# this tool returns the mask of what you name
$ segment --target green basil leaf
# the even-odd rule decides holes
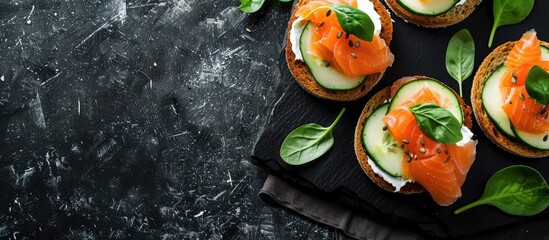
[[[332,132],[333,129],[345,111],[345,108],[343,108],[333,123],[328,127],[323,127],[315,123],[311,123],[303,125],[295,129],[286,137],[281,146],[280,151],[280,156],[288,165],[301,165],[312,161],[320,157],[328,151],[333,146],[334,140]]]
[[[491,47],[496,30],[499,26],[515,24],[520,22],[524,20],[528,16],[532,10],[534,5],[534,0],[493,0],[493,11],[494,21],[489,40],[488,47]]]
[[[415,117],[421,131],[430,139],[445,144],[455,144],[463,138],[461,131],[461,125],[458,120],[454,117],[452,113],[434,103],[421,103],[410,107],[409,108]]]
[[[492,205],[509,214],[521,216],[531,216],[539,213],[549,206],[549,188],[546,181],[540,173],[534,169],[530,167],[522,165],[515,165],[502,169],[491,176],[487,183],[483,194],[481,198],[473,202],[454,211],[455,215],[479,205],[486,204]]]
[[[373,40],[373,38],[375,27],[369,15],[362,11],[356,8],[350,6],[344,5],[327,5],[323,6],[320,6],[311,11],[311,12],[303,18],[307,19],[311,14],[320,9],[330,9],[327,14],[331,14],[330,10],[335,13],[338,20],[338,22],[344,31],[349,34],[352,34],[361,39],[369,42]]]
[[[528,95],[533,98],[539,103],[545,105],[549,104],[549,73],[539,66],[535,65],[529,70],[526,80],[525,85]]]
[[[375,29],[373,22],[369,16],[364,12],[360,10],[350,6],[342,5],[332,5],[330,8],[334,11],[340,25],[345,32],[352,34],[361,39],[369,42],[373,40],[374,29]]]
[[[266,0],[240,0],[241,4],[239,7],[239,8],[242,12],[249,13],[253,13],[258,11],[263,5],[265,1]]]
[[[461,97],[462,95],[462,82],[466,79],[470,77],[473,71],[474,66],[475,48],[474,41],[471,35],[467,29],[462,29],[453,36],[450,40],[447,48],[446,55],[446,68],[451,77],[457,81],[459,85],[459,91]]]

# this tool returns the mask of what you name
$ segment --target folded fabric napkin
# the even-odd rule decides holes
[[[264,184],[259,193],[260,198],[265,202],[271,204],[279,205],[291,210],[303,216],[335,229],[335,238],[338,240],[350,240],[355,239],[366,240],[389,239],[424,239],[414,232],[390,223],[383,223],[370,217],[363,213],[354,210],[334,200],[319,197],[314,194],[292,185],[276,176],[269,174]],[[473,236],[465,239],[549,239],[549,228],[545,227],[549,225],[549,219],[548,219],[501,229],[496,232]]]
[[[259,193],[260,198],[265,202],[280,205],[308,218],[336,229],[336,239],[342,240],[353,239],[367,240],[378,239],[422,239],[413,232],[378,222],[361,213],[355,211],[339,203],[329,199],[320,198],[302,190],[273,175],[269,175]]]

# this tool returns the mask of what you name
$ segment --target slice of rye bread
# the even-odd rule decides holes
[[[491,74],[494,71],[504,63],[508,54],[512,49],[516,42],[507,42],[494,49],[483,61],[476,73],[474,77],[471,93],[471,101],[475,117],[478,124],[486,135],[494,144],[507,151],[516,155],[529,158],[539,158],[549,156],[549,151],[535,149],[524,144],[517,139],[508,136],[499,130],[490,119],[482,104],[482,91],[485,85],[486,80]],[[540,41],[541,46],[549,47],[549,43]]]
[[[390,87],[386,87],[372,97],[366,104],[360,116],[355,130],[354,143],[354,149],[360,165],[369,178],[376,184],[387,191],[395,192],[396,188],[386,181],[380,176],[374,172],[368,161],[368,157],[362,143],[362,137],[361,137],[364,125],[366,119],[376,108],[392,98],[397,89],[405,83],[418,79],[433,79],[425,76],[414,76],[412,77],[404,77],[398,80]],[[456,92],[454,91],[460,102],[464,116],[464,125],[471,129],[472,126],[472,110]],[[400,189],[399,193],[410,194],[423,192],[424,188],[420,184],[411,182],[406,184]]]
[[[288,24],[286,51],[286,56],[287,64],[292,74],[301,87],[310,93],[320,98],[338,101],[352,101],[360,98],[367,94],[380,80],[384,73],[379,73],[368,75],[362,83],[358,87],[351,90],[337,91],[331,90],[324,88],[318,84],[303,61],[296,60],[295,55],[292,50],[292,46],[290,40],[290,31],[292,27],[292,23],[298,18],[295,14],[295,11],[301,6],[309,2],[311,0],[300,0],[296,5]],[[393,27],[392,20],[388,11],[378,0],[369,0],[374,4],[374,8],[380,16],[382,27],[380,34],[380,37],[384,39],[389,46],[392,39]]]
[[[476,7],[480,4],[482,0],[468,0],[463,4],[455,6],[445,13],[440,15],[434,16],[427,16],[417,15],[409,11],[398,3],[397,0],[385,0],[390,9],[399,17],[406,21],[414,24],[419,26],[431,28],[438,28],[450,26],[458,23],[462,21],[472,13]]]

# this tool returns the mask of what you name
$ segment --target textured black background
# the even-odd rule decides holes
[[[475,71],[486,56],[497,46],[505,42],[518,40],[527,30],[536,29],[541,40],[549,40],[549,28],[546,10],[549,6],[548,1],[537,1],[531,14],[523,23],[498,28],[492,49],[487,48],[487,44],[492,22],[492,1],[484,1],[467,20],[457,25],[442,29],[427,29],[408,24],[395,17],[393,41],[390,47],[396,58],[394,65],[387,71],[381,83],[365,98],[352,103],[337,103],[318,99],[306,93],[295,83],[285,90],[285,94],[277,104],[267,127],[254,152],[256,164],[297,183],[329,193],[330,197],[350,197],[356,199],[350,202],[372,215],[413,226],[423,234],[439,236],[462,236],[484,231],[496,231],[525,222],[548,217],[547,211],[533,218],[525,218],[509,216],[490,206],[481,206],[456,216],[451,212],[459,207],[475,200],[481,196],[487,179],[500,168],[515,164],[526,164],[539,170],[544,177],[549,178],[549,158],[535,159],[524,159],[505,152],[491,143],[475,123],[473,131],[479,141],[476,160],[463,187],[463,197],[450,207],[441,207],[435,204],[427,194],[407,196],[389,193],[374,185],[362,171],[355,157],[353,146],[353,136],[356,123],[363,106],[371,95],[400,77],[410,75],[427,75],[442,81],[457,91],[459,85],[447,74],[445,66],[445,57],[447,44],[453,34],[466,27],[474,37],[476,50]],[[285,136],[294,128],[305,123],[316,122],[328,127],[342,107],[349,109],[334,130],[335,144],[330,152],[315,163],[300,169],[289,169],[280,164],[278,149],[272,146],[280,146]],[[470,105],[470,92],[473,75],[463,85],[463,97]],[[285,66],[281,64],[282,76],[285,81],[294,81]]]
[[[238,239],[283,239],[330,238],[331,232],[285,211],[263,205],[256,195],[266,175],[248,162],[251,149],[264,125],[271,107],[283,90],[277,60],[284,46],[284,34],[291,6],[274,3],[259,14],[249,15],[238,11],[239,1],[165,0],[0,0],[0,239]]]

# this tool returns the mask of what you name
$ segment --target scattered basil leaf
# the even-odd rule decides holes
[[[526,216],[531,216],[539,213],[549,206],[549,188],[546,181],[540,173],[534,169],[530,167],[522,165],[515,165],[502,169],[491,176],[487,183],[483,194],[481,198],[473,202],[454,211],[455,215],[479,205],[486,204],[492,205],[511,215]]]
[[[312,161],[318,158],[328,151],[333,146],[334,140],[332,132],[333,129],[338,122],[345,111],[345,108],[343,108],[333,123],[328,127],[323,127],[315,123],[311,123],[303,125],[295,129],[286,137],[281,146],[280,151],[280,156],[288,165],[301,165]]]
[[[461,125],[458,120],[454,117],[452,113],[445,109],[434,103],[422,103],[409,107],[409,108],[415,117],[421,131],[430,139],[445,144],[455,144],[463,138],[461,131]]]
[[[263,5],[265,1],[266,0],[240,0],[241,4],[238,8],[243,12],[248,13],[254,13],[258,11]]]
[[[549,104],[549,73],[539,66],[535,64],[529,71],[526,80],[525,84],[526,90],[529,96],[533,98],[539,103],[545,105]]]
[[[265,0],[240,0],[241,4],[239,7],[240,10],[246,13],[254,13],[261,9],[261,8],[264,4]],[[278,2],[286,3],[294,1],[292,0],[278,0]]]
[[[361,39],[365,41],[369,42],[373,40],[374,31],[375,27],[369,15],[362,11],[356,8],[350,6],[344,5],[324,5],[316,8],[303,18],[307,19],[311,15],[316,11],[322,9],[329,9],[333,11],[336,15],[338,22],[342,28],[346,33],[352,34]]]
[[[529,15],[533,8],[534,4],[534,0],[493,0],[493,11],[494,21],[489,40],[488,47],[491,47],[496,30],[499,26],[515,24],[522,21]]]
[[[356,8],[350,6],[342,5],[332,5],[331,7],[336,15],[339,23],[343,30],[348,33],[352,34],[361,39],[369,42],[373,40],[373,35],[375,27],[370,17],[364,12]]]
[[[459,86],[459,93],[462,97],[462,82],[471,76],[474,66],[475,48],[474,41],[471,35],[467,29],[462,29],[455,34],[450,40],[447,48],[446,55],[446,68],[450,76],[458,82]]]

